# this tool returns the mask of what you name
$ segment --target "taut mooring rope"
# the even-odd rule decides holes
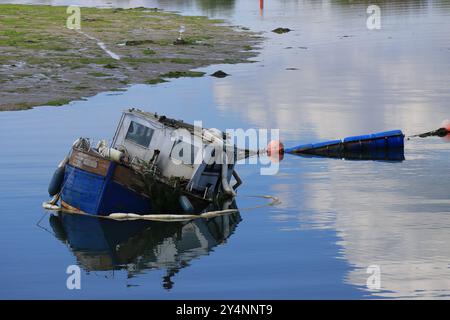
[[[433,131],[427,132],[421,134],[411,135],[413,136],[408,136],[408,139],[411,138],[417,137],[424,138],[433,136],[444,137],[450,134],[450,132],[448,129],[444,128],[440,128],[438,129]]]

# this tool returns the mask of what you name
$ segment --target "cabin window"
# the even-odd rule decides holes
[[[173,159],[181,161],[184,164],[190,164],[190,165],[194,164],[195,158],[199,148],[193,145],[182,140],[177,140],[174,144],[171,151],[170,156]]]
[[[133,121],[131,121],[130,125],[127,132],[125,139],[133,142],[147,148],[149,145],[153,135],[154,131],[154,130],[150,128]]]

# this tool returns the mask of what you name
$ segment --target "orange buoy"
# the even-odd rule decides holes
[[[269,157],[283,155],[284,153],[284,147],[283,143],[278,140],[271,140],[267,146],[267,154]]]

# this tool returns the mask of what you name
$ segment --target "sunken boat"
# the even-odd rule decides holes
[[[132,108],[123,112],[111,143],[101,140],[94,147],[92,141],[82,137],[75,141],[69,153],[59,165],[53,176],[48,189],[53,205],[59,200],[61,208],[75,212],[104,216],[114,213],[156,214],[163,213],[197,213],[214,203],[220,203],[224,209],[236,195],[235,191],[242,182],[235,168],[238,151],[227,139],[226,134],[217,129],[206,129],[160,115]]]

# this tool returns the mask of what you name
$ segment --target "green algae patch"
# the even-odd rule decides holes
[[[60,100],[55,100],[49,101],[46,103],[44,104],[47,106],[60,106],[68,104],[71,101],[68,99],[58,99]]]
[[[168,81],[161,78],[154,78],[156,79],[152,79],[145,81],[145,84],[154,85],[161,83],[163,83],[168,82]]]

